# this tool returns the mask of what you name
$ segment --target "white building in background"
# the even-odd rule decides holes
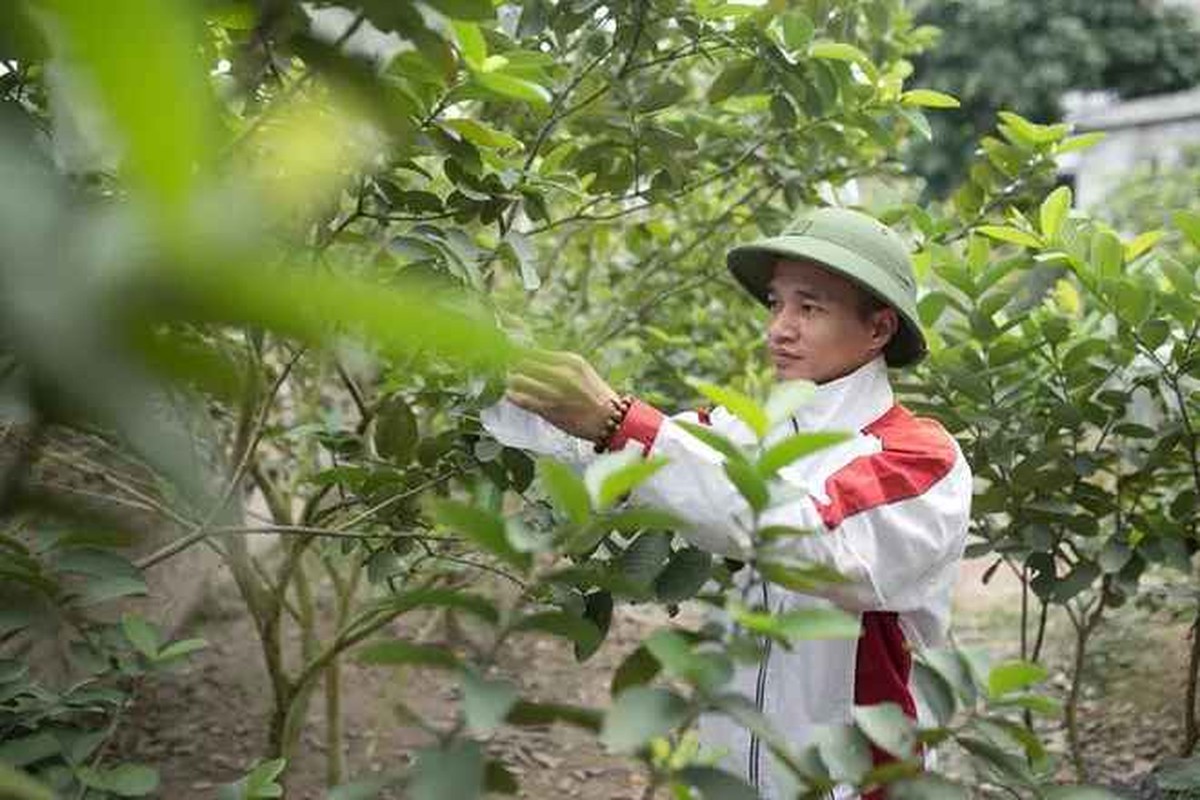
[[[1178,160],[1182,149],[1187,146],[1200,144],[1200,86],[1189,90],[1121,101],[1106,93],[1076,94],[1067,98],[1067,121],[1074,125],[1076,133],[1099,131],[1107,134],[1102,141],[1086,150],[1069,154],[1062,159],[1062,171],[1074,186],[1077,206],[1085,209],[1096,207],[1135,166],[1153,163],[1166,167]]]
[[[1077,206],[1086,209],[1097,207],[1133,167],[1156,163],[1167,167],[1178,159],[1182,149],[1191,144],[1200,144],[1200,86],[1183,91],[1149,96],[1122,101],[1112,92],[1071,93],[1065,99],[1066,121],[1074,124],[1076,133],[1099,131],[1106,134],[1103,141],[1085,151],[1070,154],[1061,160],[1063,176],[1074,186]],[[1165,0],[1166,5],[1188,8],[1200,19],[1200,0]]]

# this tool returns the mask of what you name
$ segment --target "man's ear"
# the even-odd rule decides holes
[[[899,330],[899,321],[898,314],[894,308],[888,306],[875,311],[871,317],[871,331],[872,337],[881,350]]]

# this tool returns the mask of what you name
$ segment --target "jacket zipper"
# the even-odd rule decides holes
[[[762,714],[764,710],[765,700],[766,679],[773,642],[768,635],[765,640],[763,657],[760,662],[757,676],[755,702],[757,711]],[[761,769],[760,760],[761,746],[761,741],[755,733],[751,732],[748,757],[748,774],[754,787],[760,789]],[[764,580],[762,587],[764,609],[767,613],[771,612],[768,585]],[[790,419],[794,433],[799,433],[798,424],[794,416]]]
[[[764,637],[765,641],[763,657],[760,661],[756,684],[755,705],[757,710],[761,715],[764,710],[767,671],[772,648],[772,641],[770,637]],[[748,773],[754,788],[760,788],[761,769],[760,764],[761,741],[757,735],[752,732],[750,737]],[[764,581],[762,588],[764,606],[768,613],[770,609],[768,585]]]

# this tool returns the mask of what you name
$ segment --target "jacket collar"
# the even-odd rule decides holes
[[[813,398],[792,414],[799,431],[841,430],[860,431],[891,409],[895,402],[884,357],[880,355],[846,375],[816,386]]]

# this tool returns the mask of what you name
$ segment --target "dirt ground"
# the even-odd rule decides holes
[[[162,776],[161,797],[184,800],[216,797],[218,786],[242,776],[264,749],[269,696],[255,633],[234,596],[209,598],[180,635],[202,636],[212,644],[177,672],[145,683],[118,742],[118,754],[156,764]],[[1098,669],[1089,675],[1083,710],[1089,762],[1095,783],[1129,786],[1176,747],[1180,738],[1179,703],[1187,633],[1182,623],[1138,625],[1127,612],[1114,619],[1097,637]],[[380,668],[365,668],[347,659],[343,672],[347,775],[357,778],[398,769],[425,740],[424,733],[399,721],[394,708],[396,698],[436,721],[450,719],[458,690],[445,673],[412,669],[399,673]],[[605,755],[591,737],[566,725],[541,729],[502,728],[487,744],[519,776],[522,798],[580,798],[584,800],[640,800],[646,781],[628,762]],[[548,637],[529,636],[508,649],[500,669],[531,698],[592,705],[602,704],[613,670],[647,632],[667,621],[665,615],[645,607],[619,607],[609,637],[600,651],[580,670],[566,644]],[[999,569],[986,587],[981,582],[987,562],[964,563],[956,598],[955,640],[961,645],[984,646],[997,660],[1016,656],[1020,587],[1013,575]],[[299,756],[290,771],[288,798],[311,800],[324,797],[325,748],[323,709],[319,694],[315,698]],[[1051,670],[1048,691],[1065,696],[1070,637],[1066,620],[1052,619],[1046,657]],[[1062,754],[1067,743],[1059,722],[1042,731],[1052,750]],[[411,636],[416,622],[396,627],[396,634]],[[1061,773],[1071,775],[1064,757]]]

